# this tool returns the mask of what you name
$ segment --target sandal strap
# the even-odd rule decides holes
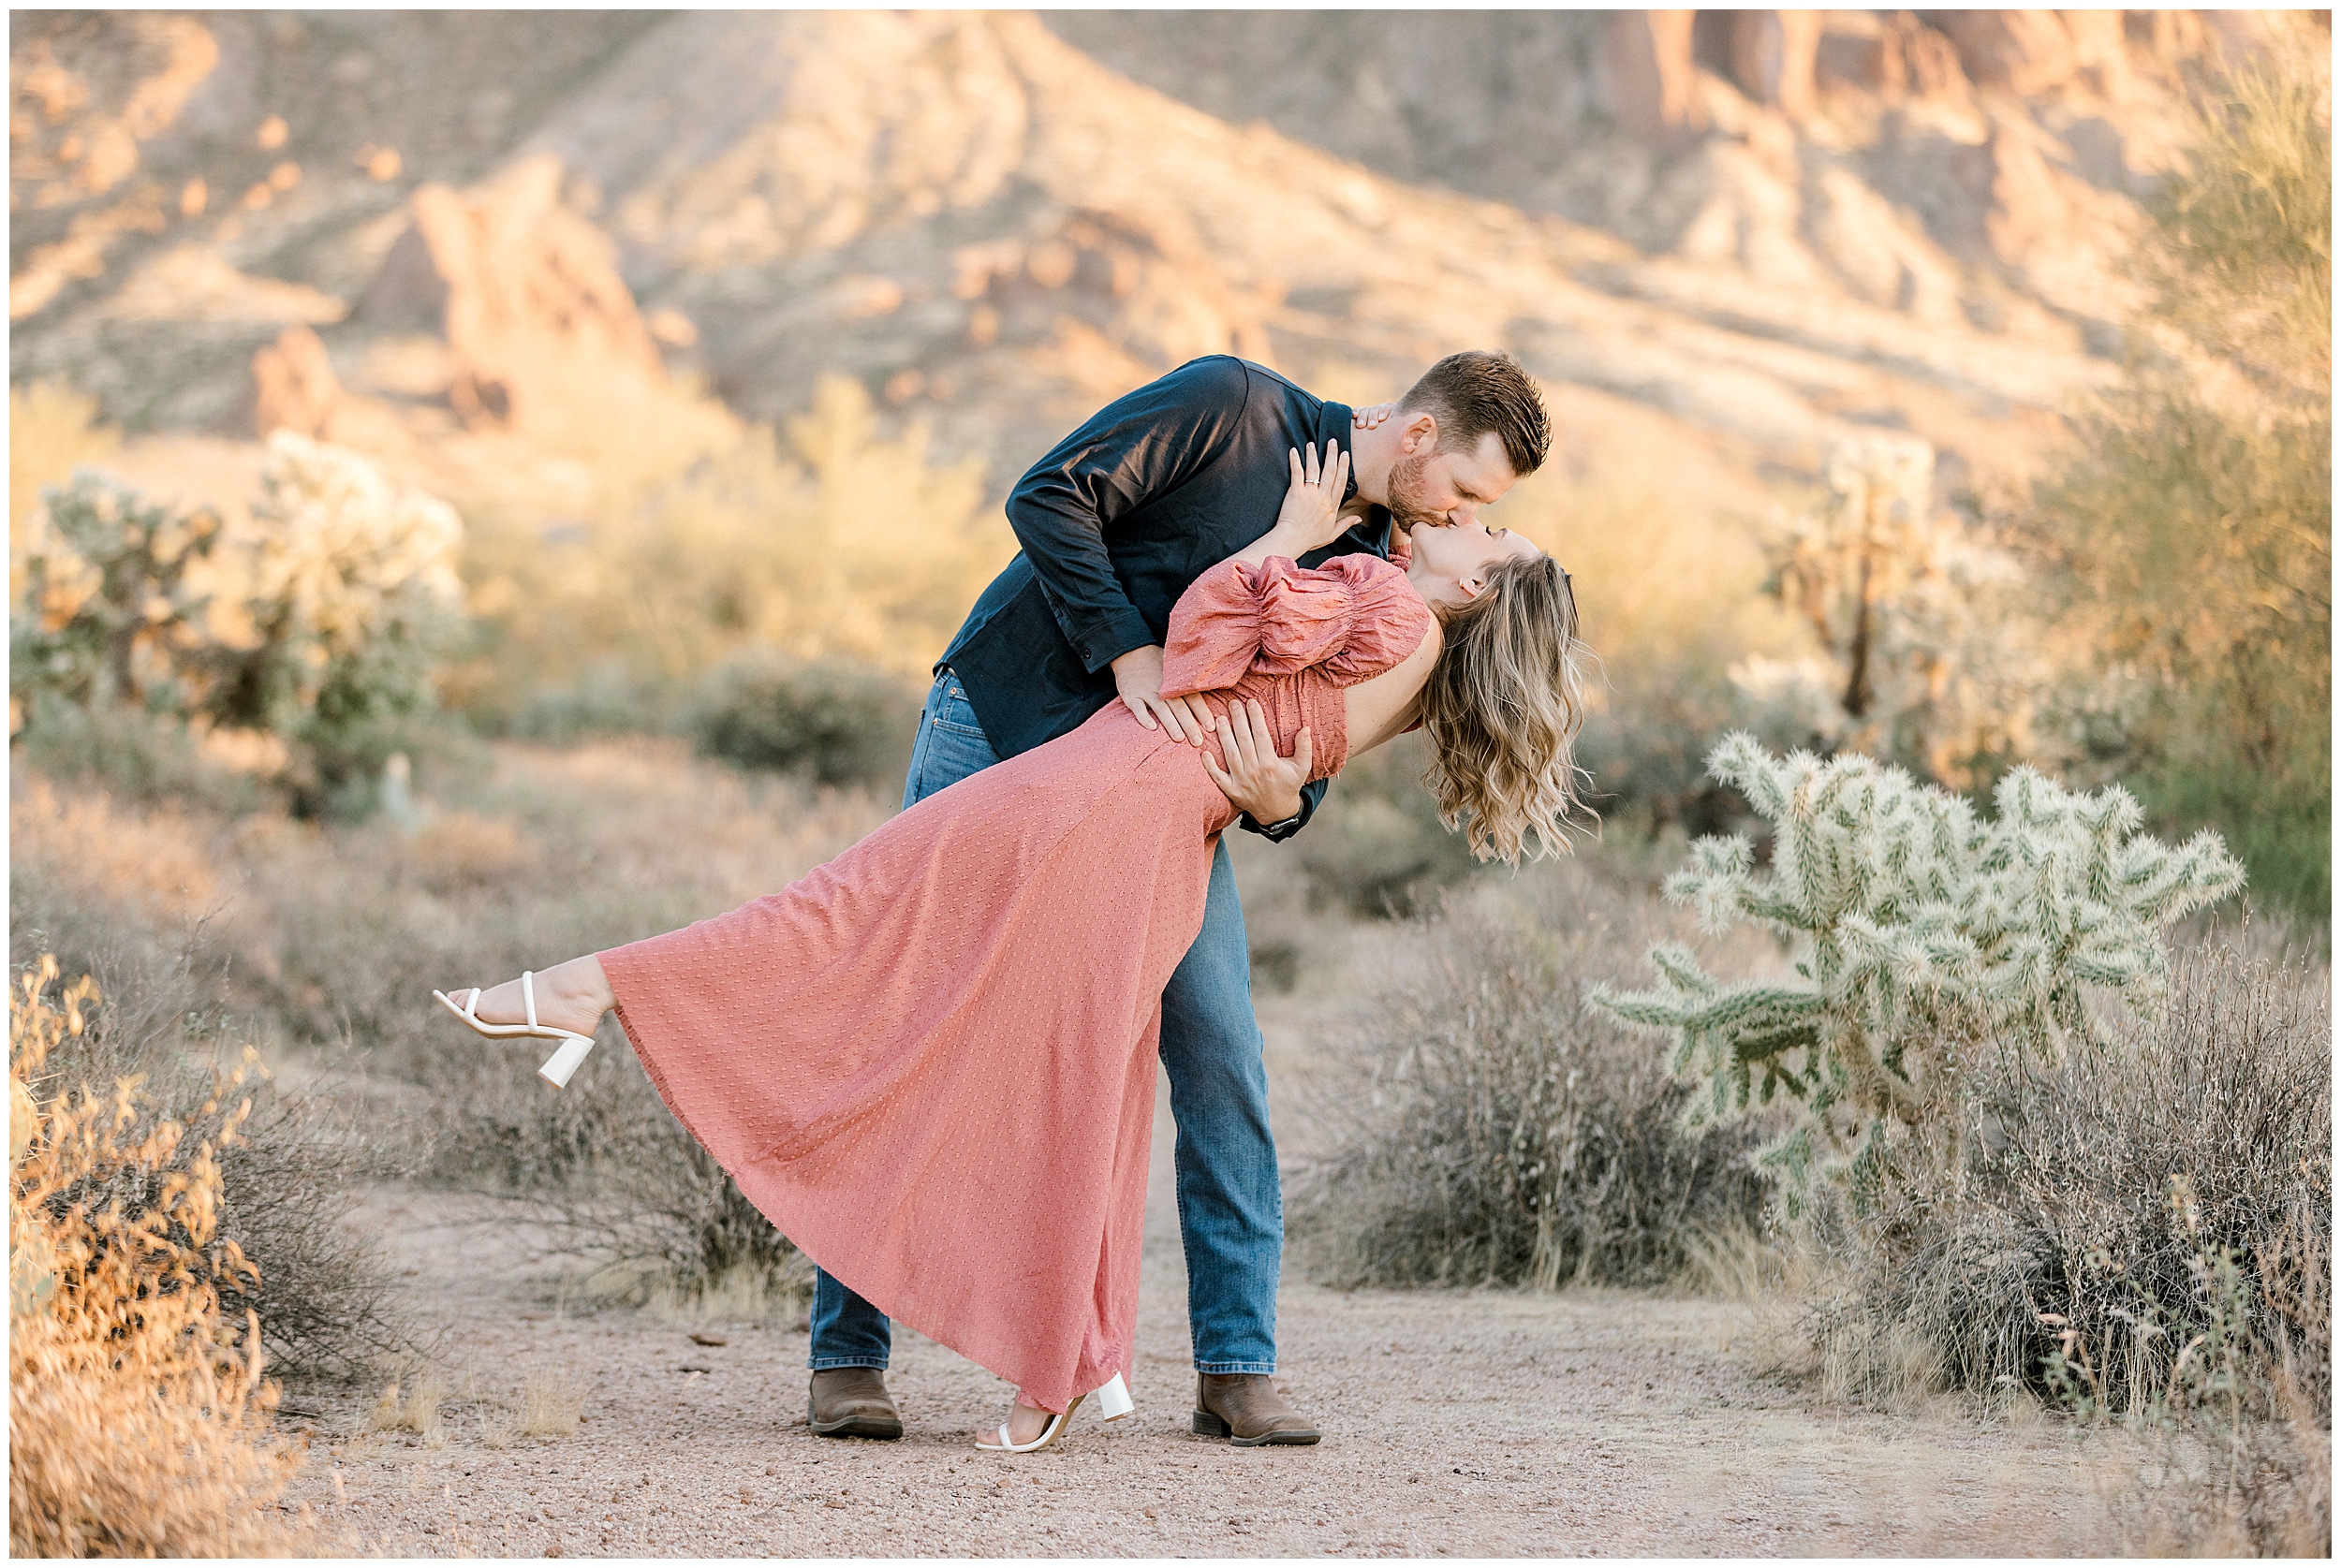
[[[537,1011],[533,992],[533,972],[524,971],[522,979],[527,1021],[529,1028],[535,1030],[538,1028]]]

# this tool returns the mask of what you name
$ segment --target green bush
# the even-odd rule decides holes
[[[2065,582],[2067,625],[2107,667],[2133,672],[2147,695],[2112,757],[2163,825],[2217,824],[2249,864],[2256,886],[2303,914],[2322,915],[2330,901],[2331,521],[2331,148],[2329,39],[2311,49],[2284,48],[2208,90],[2186,160],[2157,198],[2139,269],[2154,298],[2133,330],[2129,371],[2122,385],[2080,412],[2078,449],[2033,495],[2034,525]]]
[[[795,660],[765,649],[736,655],[710,674],[692,707],[686,725],[700,753],[741,767],[802,774],[822,784],[901,785],[915,741],[920,705],[897,677],[845,659]]]

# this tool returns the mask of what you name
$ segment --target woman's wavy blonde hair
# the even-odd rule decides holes
[[[1524,853],[1534,859],[1567,849],[1569,817],[1583,810],[1579,782],[1589,777],[1574,762],[1573,745],[1583,718],[1583,652],[1568,575],[1548,555],[1495,563],[1482,592],[1464,607],[1434,607],[1442,623],[1442,648],[1417,701],[1433,756],[1424,777],[1448,828],[1464,831],[1476,857],[1517,863]]]

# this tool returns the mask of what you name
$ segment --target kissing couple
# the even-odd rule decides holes
[[[984,592],[935,667],[899,816],[789,887],[695,925],[439,1001],[482,1034],[561,1039],[543,1075],[565,1083],[611,1009],[668,1107],[818,1269],[811,1323],[811,1429],[821,1435],[900,1436],[884,1377],[894,1317],[1018,1385],[1014,1408],[977,1446],[1021,1453],[1055,1442],[1088,1396],[1111,1420],[1127,1412],[1157,1058],[1167,1072],[1177,1127],[1176,1180],[1198,1383],[1193,1429],[1248,1446],[1319,1440],[1273,1384],[1283,1210],[1243,916],[1223,832],[1232,825],[1280,842],[1303,829],[1347,760],[1421,727],[1441,816],[1484,859],[1553,850],[1577,800],[1582,650],[1568,574],[1531,542],[1478,516],[1546,459],[1551,425],[1536,386],[1509,356],[1469,351],[1440,359],[1394,406],[1353,412],[1240,358],[1203,357],[1108,404],[1023,475],[1006,505],[1022,550]]]

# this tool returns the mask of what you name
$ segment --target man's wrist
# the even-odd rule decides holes
[[[1285,825],[1300,815],[1303,810],[1303,802],[1297,793],[1285,803],[1271,802],[1263,809],[1256,807],[1247,812],[1254,821],[1264,828],[1272,828]]]
[[[1302,824],[1302,812],[1297,811],[1284,817],[1264,822],[1248,812],[1239,817],[1239,825],[1246,830],[1260,834],[1273,843],[1280,843],[1296,834]]]

